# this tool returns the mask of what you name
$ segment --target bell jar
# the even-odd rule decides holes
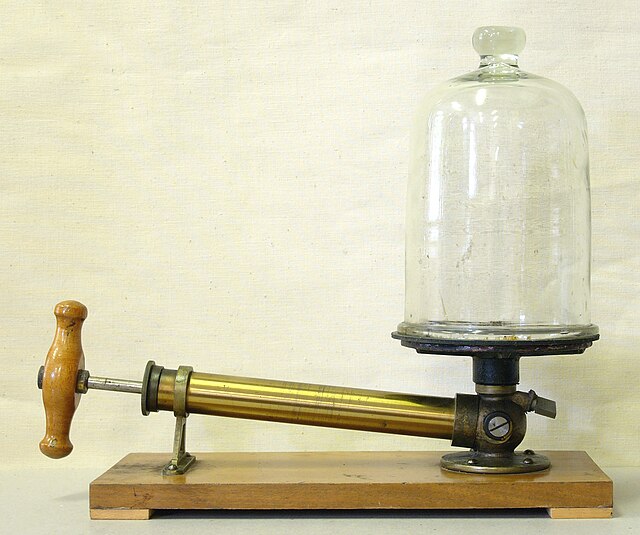
[[[477,70],[448,81],[427,95],[418,112],[413,132],[406,219],[406,286],[405,317],[394,336],[403,340],[441,340],[484,343],[522,341],[533,343],[598,339],[598,329],[590,320],[590,199],[587,132],[584,112],[574,95],[559,83],[521,70],[517,62],[526,40],[521,28],[492,26],[477,28],[471,41],[481,60]]]

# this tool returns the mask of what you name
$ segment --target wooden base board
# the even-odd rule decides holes
[[[439,462],[444,452],[399,452],[199,453],[195,464],[188,473],[180,476],[162,476],[161,469],[172,455],[153,453],[131,453],[90,484],[90,511],[92,519],[148,519],[154,510],[226,509],[230,510],[391,509],[482,509],[545,508],[552,518],[604,518],[612,516],[613,483],[583,451],[540,452],[551,459],[551,469],[538,473],[511,475],[484,475],[453,473],[441,470]]]

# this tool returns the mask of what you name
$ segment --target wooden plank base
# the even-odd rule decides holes
[[[153,510],[213,509],[245,510],[366,509],[483,509],[542,508],[547,510],[552,518],[610,518],[613,505],[613,483],[583,451],[540,452],[551,459],[551,469],[538,473],[510,475],[481,475],[456,473],[440,470],[439,459],[446,452],[399,452],[209,453],[196,454],[197,461],[190,471],[181,476],[162,476],[161,470],[172,454],[131,453],[90,484],[91,519],[134,519],[149,518]]]

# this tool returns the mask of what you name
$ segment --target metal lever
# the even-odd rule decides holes
[[[550,418],[555,419],[557,414],[556,407],[556,402],[550,399],[538,396],[534,390],[529,390],[529,393],[517,392],[513,396],[526,412],[534,412],[537,414]]]
[[[537,414],[550,418],[555,419],[557,414],[556,406],[556,402],[550,399],[544,398],[536,395],[531,404],[531,410]]]

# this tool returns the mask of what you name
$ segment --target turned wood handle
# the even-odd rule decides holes
[[[73,448],[69,438],[71,420],[80,400],[80,394],[76,393],[76,388],[78,371],[84,368],[84,356],[81,343],[81,330],[83,322],[87,316],[87,307],[76,301],[64,301],[56,305],[54,312],[57,322],[56,332],[45,362],[42,378],[42,394],[46,417],[46,433],[39,445],[42,454],[52,458],[61,458],[70,454]]]

